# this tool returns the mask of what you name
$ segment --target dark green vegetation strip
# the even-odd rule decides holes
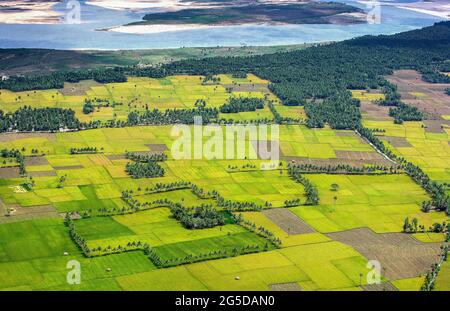
[[[210,25],[231,24],[254,23],[262,23],[273,22],[293,24],[327,24],[331,23],[330,18],[338,14],[347,13],[364,12],[360,9],[346,4],[333,2],[311,2],[300,4],[261,4],[241,6],[232,6],[201,9],[189,9],[172,12],[168,12],[148,14],[143,17],[143,22],[132,23],[132,25],[153,24],[205,24]],[[352,19],[353,23],[359,20]]]
[[[5,114],[0,109],[0,132],[15,131],[27,132],[28,131],[58,131],[61,129],[80,129],[80,121],[75,117],[75,113],[72,109],[52,108],[34,108],[25,106],[25,107],[20,108],[11,114]]]

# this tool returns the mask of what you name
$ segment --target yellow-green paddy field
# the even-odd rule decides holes
[[[429,194],[403,171],[385,174],[349,174],[315,173],[303,174],[317,190],[320,200],[317,205],[306,204],[305,186],[289,176],[288,165],[294,162],[328,166],[341,163],[360,166],[392,165],[362,137],[350,130],[310,129],[302,121],[308,119],[302,106],[286,107],[268,88],[268,82],[250,74],[245,78],[235,78],[230,75],[220,75],[215,83],[206,82],[202,76],[172,76],[161,79],[129,78],[128,82],[105,84],[89,81],[64,85],[64,89],[22,92],[0,91],[0,110],[12,112],[23,106],[71,108],[80,122],[126,120],[128,113],[133,111],[195,108],[196,100],[203,99],[209,107],[220,107],[231,97],[256,97],[272,102],[280,116],[300,121],[279,126],[279,143],[280,159],[275,166],[264,167],[266,161],[257,156],[238,159],[176,159],[171,152],[176,138],[172,125],[160,125],[92,129],[52,133],[0,133],[0,149],[18,149],[24,155],[25,175],[19,174],[15,158],[0,158],[0,290],[371,290],[419,290],[444,240],[444,235],[437,233],[402,234],[405,217],[427,227],[450,220],[444,212],[421,212],[422,201],[430,200]],[[389,149],[421,168],[435,181],[450,184],[450,129],[446,128],[440,133],[428,133],[420,121],[394,124],[392,120],[376,120],[363,118],[363,126],[384,131],[375,133]],[[202,229],[187,229],[174,217],[168,206],[153,204],[132,213],[120,212],[127,206],[122,193],[130,190],[134,200],[140,203],[170,201],[188,207],[210,204],[220,212],[226,211],[211,195],[200,196],[193,191],[194,185],[207,193],[218,193],[225,201],[247,203],[262,206],[261,210],[233,212],[254,225],[253,229],[228,219],[223,225]],[[126,153],[164,153],[168,159],[158,163],[164,170],[164,177],[134,179],[126,172]],[[145,244],[166,261],[253,246],[258,251],[164,267],[157,266],[139,245]],[[275,116],[266,104],[255,112],[221,113],[221,117],[243,123],[264,119],[270,123]],[[93,251],[88,257],[74,241],[65,222],[66,213],[74,214],[73,225],[90,249],[111,249],[105,253]],[[81,283],[72,285],[67,282],[68,260],[78,260],[81,266]],[[449,290],[450,267],[446,262],[436,283],[436,290]],[[371,272],[370,260],[379,260],[383,268],[379,273],[380,284],[374,286],[366,276]],[[353,91],[353,96],[364,101],[382,99],[384,95],[376,92]],[[85,100],[97,101],[104,104],[89,115],[82,112]],[[272,246],[258,230],[260,226],[270,231],[282,244]],[[250,155],[259,153],[247,136],[244,143]],[[169,190],[157,190],[160,184],[189,183]],[[74,154],[71,149],[96,148],[97,152]],[[412,247],[417,250],[410,255],[406,250]],[[287,206],[285,201],[295,201],[294,206]],[[87,211],[93,217],[82,217]]]

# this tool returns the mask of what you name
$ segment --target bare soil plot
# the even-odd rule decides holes
[[[59,88],[59,92],[65,96],[84,96],[89,89],[94,86],[99,86],[103,85],[93,80],[84,80],[77,83],[73,83],[65,82],[64,84],[64,88],[60,89]]]
[[[347,160],[360,161],[367,163],[382,164],[393,164],[385,158],[380,154],[377,152],[354,151],[346,151],[336,150],[335,153],[338,159],[343,159]]]
[[[226,89],[230,89],[233,92],[269,92],[269,91],[266,84],[250,84],[244,83],[246,84],[227,84],[223,85]]]
[[[168,147],[164,144],[146,144],[145,146],[149,147],[152,152],[162,152],[168,150]]]
[[[366,285],[360,286],[362,287],[364,291],[398,291],[398,289],[393,285],[389,282],[381,284],[376,284]]]
[[[33,165],[48,165],[49,163],[47,159],[45,157],[41,156],[36,156],[38,157],[25,157],[24,162],[24,163],[26,166]]]
[[[55,176],[57,175],[55,171],[36,171],[34,172],[27,172],[28,175],[34,177],[42,177],[51,176]]]
[[[443,126],[443,124],[450,125],[450,121],[446,120],[425,120],[423,121],[426,127],[425,130],[425,132],[436,133],[443,133],[445,132]]]
[[[0,168],[0,178],[19,178],[20,176],[20,172],[18,167],[3,167],[5,168]]]
[[[450,87],[450,84],[436,84],[423,81],[420,74],[413,70],[399,70],[394,72],[394,74],[387,77],[387,80],[396,85],[403,101],[408,104],[416,107],[427,114],[429,119],[441,119],[441,115],[450,115],[450,97],[445,94],[445,89]]]
[[[384,136],[379,136],[380,139],[387,141],[394,147],[412,147],[412,146],[405,137]]]
[[[360,110],[364,118],[370,120],[378,121],[382,121],[393,120],[389,115],[389,107],[385,106],[380,106],[372,102],[368,101],[362,101],[360,106]]]
[[[277,284],[273,284],[269,285],[270,289],[274,291],[302,291],[302,290],[301,286],[297,283],[279,283]]]
[[[289,235],[302,234],[309,233],[313,233],[316,231],[313,229],[302,220],[289,210],[285,208],[279,208],[275,209],[264,210],[263,214]]]
[[[0,223],[5,223],[14,222],[32,219],[41,218],[56,218],[61,217],[60,215],[52,205],[48,205],[25,207],[18,205],[9,206],[13,211],[11,216],[5,216],[6,210],[6,206],[2,205],[3,209],[0,215]]]
[[[50,141],[56,141],[56,134],[54,133],[4,133],[0,134],[0,142],[9,142],[18,140],[22,139],[33,138],[45,138]]]
[[[390,233],[378,234],[367,228],[359,228],[346,231],[326,234],[327,236],[337,241],[350,245],[369,260],[378,260],[383,270],[383,275],[392,280],[415,277],[425,274],[430,268],[431,264],[435,262],[440,252],[441,243],[423,243],[416,240],[409,235],[402,233]]]

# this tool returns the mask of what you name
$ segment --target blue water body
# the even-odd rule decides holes
[[[97,31],[101,29],[121,25],[140,20],[145,12],[136,13],[112,10],[81,3],[81,24],[28,25],[8,24],[0,24],[0,48],[43,48],[66,49],[132,49],[155,48],[168,48],[204,46],[276,45],[305,43],[327,41],[337,41],[368,34],[390,34],[409,30],[431,25],[440,19],[432,16],[389,6],[381,6],[381,24],[333,25],[285,25],[281,26],[261,25],[234,26],[160,33],[156,34],[126,34],[113,32]],[[366,6],[351,0],[334,0],[347,3],[367,10]],[[54,7],[57,11],[65,12],[65,2]],[[401,0],[395,2],[416,2],[411,0]]]

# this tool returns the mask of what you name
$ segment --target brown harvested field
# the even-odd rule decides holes
[[[440,252],[440,247],[441,243],[423,243],[416,240],[409,235],[402,233],[388,233],[378,234],[367,228],[359,228],[346,231],[331,233],[327,234],[328,237],[351,246],[369,260],[378,260],[383,270],[383,275],[392,280],[416,277],[425,274],[436,260]]]
[[[426,127],[425,130],[425,132],[436,133],[444,133],[443,125],[450,125],[450,121],[446,120],[425,120],[423,121]]]
[[[0,223],[4,223],[15,222],[39,218],[56,218],[61,216],[56,210],[53,206],[49,205],[36,206],[26,207],[22,207],[18,205],[8,206],[14,210],[11,216],[5,216],[6,208],[2,202],[2,209],[0,216]]]
[[[19,178],[20,176],[20,172],[18,167],[3,167],[5,168],[0,168],[0,178]]]
[[[55,171],[36,171],[34,172],[27,172],[28,175],[34,177],[42,177],[51,176],[55,176],[57,175]]]
[[[403,137],[385,136],[380,136],[378,137],[382,140],[388,141],[393,147],[412,147],[412,146],[408,141],[407,139]]]
[[[223,85],[226,89],[230,89],[233,92],[269,92],[269,91],[266,84],[225,84],[227,85]]]
[[[361,103],[360,110],[363,118],[368,120],[381,121],[386,121],[393,120],[393,118],[389,116],[389,107],[385,106],[380,106],[372,102],[366,101],[362,101]]]
[[[1,134],[0,135],[0,142],[10,142],[22,139],[33,138],[45,138],[50,141],[56,141],[56,134],[54,133],[3,133]]]
[[[276,209],[263,210],[263,214],[284,231],[290,235],[312,233],[316,231],[313,229],[302,220],[294,214],[289,210],[285,208],[278,208]]]
[[[26,166],[39,165],[48,165],[49,163],[47,159],[45,157],[41,156],[36,156],[38,157],[25,157],[24,163]]]
[[[336,150],[335,153],[338,159],[341,159],[357,161],[361,161],[365,163],[382,164],[391,164],[393,163],[382,156],[382,155],[377,152],[372,152],[350,151],[344,151]]]
[[[450,96],[445,94],[445,89],[450,87],[450,84],[436,84],[423,81],[420,74],[413,70],[399,70],[394,72],[394,74],[387,77],[387,80],[397,86],[398,90],[402,97],[402,99],[405,103],[416,107],[427,114],[429,119],[441,119],[441,115],[450,115]]]
[[[93,80],[84,80],[77,83],[73,83],[65,82],[64,84],[64,88],[60,89],[59,88],[59,92],[65,96],[82,96],[86,95],[86,91],[90,89],[93,86],[98,86],[103,85]]]
[[[145,146],[149,147],[152,152],[162,152],[168,150],[168,147],[164,144],[146,144]]]
[[[385,283],[379,284],[373,284],[360,286],[362,287],[364,291],[398,291],[398,289],[393,285],[389,282]]]
[[[277,284],[273,284],[269,285],[270,289],[274,291],[302,291],[302,290],[301,286],[297,283],[279,283]]]

